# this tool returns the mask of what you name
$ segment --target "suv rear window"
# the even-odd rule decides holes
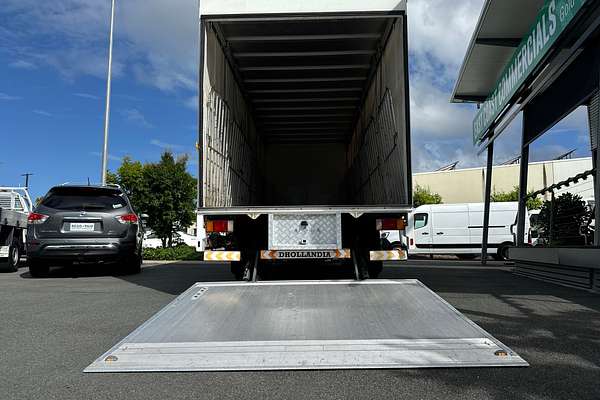
[[[69,190],[51,191],[41,204],[46,207],[61,210],[72,210],[103,211],[120,209],[127,206],[127,202],[119,193],[99,190],[91,190]]]

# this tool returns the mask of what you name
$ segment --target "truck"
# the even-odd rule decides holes
[[[32,202],[27,189],[22,187],[0,187],[0,268],[12,272],[17,271],[20,260],[25,253],[25,238],[28,220],[28,216],[32,209]]]
[[[205,261],[231,262],[231,270],[237,279],[255,280],[276,263],[337,261],[348,265],[358,280],[378,276],[384,260],[405,260],[406,254],[402,249],[388,250],[381,247],[380,232],[384,230],[403,230],[412,204],[406,0],[332,0],[293,2],[218,0],[203,0],[200,4],[199,100],[198,171],[198,247]]]

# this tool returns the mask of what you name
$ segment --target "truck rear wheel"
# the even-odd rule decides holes
[[[16,239],[14,239],[9,249],[7,264],[7,270],[10,272],[16,272],[18,269],[18,265],[20,260],[21,254],[19,243]]]
[[[369,261],[368,264],[368,268],[369,278],[375,279],[378,278],[381,273],[383,269],[383,262],[381,261]]]

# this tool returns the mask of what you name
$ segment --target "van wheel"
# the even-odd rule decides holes
[[[47,277],[49,273],[49,265],[40,261],[34,260],[29,259],[28,262],[29,271],[31,276],[37,278]]]
[[[508,261],[509,259],[509,250],[510,246],[506,244],[499,246],[497,253],[493,258],[499,261]]]
[[[21,253],[19,244],[17,240],[13,240],[12,244],[9,249],[8,259],[7,264],[7,268],[6,268],[8,272],[15,272],[18,270],[18,266],[20,259]]]

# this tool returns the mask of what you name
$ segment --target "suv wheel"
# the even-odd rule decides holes
[[[125,260],[124,267],[124,273],[127,274],[137,274],[141,272],[142,259],[141,255],[134,254],[127,259]]]
[[[49,265],[37,260],[28,260],[29,271],[30,271],[31,276],[37,278],[44,277],[48,276],[49,270]]]

